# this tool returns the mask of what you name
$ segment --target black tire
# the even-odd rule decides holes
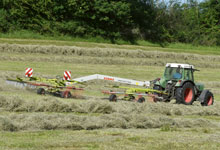
[[[129,101],[135,101],[135,96],[131,95],[127,95],[129,96]]]
[[[181,97],[176,95],[180,95],[182,91],[182,88],[177,88],[175,92],[176,99],[176,103],[179,104],[181,103],[182,99],[180,98],[177,97]]]
[[[141,103],[145,102],[145,98],[144,97],[140,97],[137,102],[140,103]]]
[[[46,93],[45,89],[44,88],[40,88],[37,90],[37,94],[41,95],[45,95]]]
[[[205,92],[207,93],[205,94],[203,102],[200,104],[203,106],[208,106],[213,105],[214,101],[214,97],[212,92],[208,91],[209,92]]]
[[[109,101],[112,102],[116,102],[117,100],[117,96],[115,94],[111,94],[109,98]]]
[[[71,98],[72,96],[71,92],[69,91],[63,91],[60,93],[60,97],[63,98]]]
[[[194,85],[192,83],[188,82],[187,82],[181,87],[176,89],[176,103],[180,103],[179,104],[181,103],[187,105],[192,105],[193,101],[194,103],[195,98],[195,94]]]

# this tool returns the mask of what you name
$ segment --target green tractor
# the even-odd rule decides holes
[[[154,84],[153,88],[156,90],[164,91],[164,92],[169,94],[165,95],[154,93],[159,96],[158,97],[159,99],[157,100],[161,100],[167,102],[168,102],[173,99],[176,99],[176,103],[188,105],[194,104],[192,103],[197,100],[200,101],[200,102],[202,106],[206,106],[213,105],[214,101],[214,98],[213,93],[208,90],[204,90],[204,85],[200,83],[195,83],[194,80],[194,71],[200,71],[196,69],[195,69],[193,65],[185,64],[167,63],[165,69],[164,76],[155,80],[154,79]]]

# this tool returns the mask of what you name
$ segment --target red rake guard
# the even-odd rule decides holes
[[[28,77],[32,77],[33,73],[33,69],[31,68],[26,68],[25,72],[25,76]]]
[[[70,80],[71,78],[71,71],[64,71],[64,78],[62,79],[66,80]]]

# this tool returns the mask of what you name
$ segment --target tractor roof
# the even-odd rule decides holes
[[[194,69],[194,66],[193,65],[185,64],[169,63],[168,64],[167,62],[166,67],[171,67],[178,68],[176,67],[186,68],[190,68]]]

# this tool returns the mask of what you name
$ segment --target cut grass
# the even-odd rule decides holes
[[[0,132],[0,149],[13,149],[17,150],[34,149],[57,149],[61,150],[72,149],[154,149],[158,150],[171,149],[220,149],[219,134],[219,106],[220,92],[218,82],[220,82],[219,70],[219,56],[182,54],[155,52],[151,51],[165,49],[151,45],[153,47],[126,45],[117,45],[98,43],[65,41],[45,40],[0,39],[0,42],[6,43],[29,44],[39,44],[42,46],[50,44],[71,45],[77,44],[80,53],[72,54],[69,53],[63,54],[54,46],[50,46],[57,51],[57,55],[47,51],[43,53],[35,52],[38,50],[44,51],[44,47],[39,47],[37,50],[21,48],[20,53],[14,49],[12,44],[10,49],[6,52],[1,49],[0,64],[0,94],[3,98],[0,102],[0,126],[1,130],[17,131],[18,132]],[[7,76],[12,77],[23,76],[25,68],[30,67],[34,68],[34,76],[40,76],[54,78],[58,75],[62,76],[64,70],[71,70],[73,78],[97,73],[139,80],[152,80],[158,77],[162,77],[165,63],[176,60],[176,62],[193,63],[201,72],[195,72],[195,77],[197,81],[204,82],[207,87],[214,90],[215,100],[214,106],[206,107],[200,106],[199,102],[195,102],[192,106],[179,105],[171,103],[146,103],[142,104],[122,101],[115,103],[110,103],[99,98],[103,96],[100,91],[104,89],[104,85],[113,84],[110,82],[94,81],[88,82],[85,94],[91,97],[86,100],[72,99],[63,99],[50,96],[39,96],[33,91],[24,90],[5,85],[4,81]],[[142,49],[150,50],[147,56],[140,53],[133,52],[132,49]],[[114,59],[105,56],[109,54],[116,58]],[[177,50],[168,47],[167,51]],[[143,64],[138,64],[143,60]],[[130,128],[125,130],[121,128]],[[92,53],[94,49],[96,53]]]
[[[127,45],[130,43],[122,42],[118,42],[122,44],[110,44],[108,41],[104,42],[98,38],[97,40],[92,40],[96,38],[93,38],[89,40],[77,38],[62,40],[64,39],[59,40],[59,38],[31,38],[26,39],[16,38],[5,38],[6,37],[0,35],[0,37],[4,37],[4,38],[0,38],[0,43],[15,44],[19,44],[40,45],[46,45],[67,46],[75,46],[88,48],[92,47],[103,48],[111,48],[124,49],[128,49],[132,50],[137,49],[149,51],[160,51],[167,52],[186,53],[190,53],[206,55],[220,55],[220,47],[215,47],[197,46],[193,46],[189,44],[185,44],[177,43],[171,44],[165,47],[161,47],[157,44],[152,43],[144,41],[137,41],[138,45]]]
[[[29,132],[0,132],[0,149],[9,150],[9,149],[18,150],[27,150],[31,149],[34,150],[43,149],[41,150],[50,149],[56,150],[79,149],[88,149],[100,150],[107,149],[111,150],[116,149],[122,150],[133,149],[143,150],[144,149],[152,149],[159,150],[172,149],[185,150],[190,149],[197,150],[206,149],[217,150],[220,148],[219,135],[219,130],[208,129],[208,133],[206,128],[198,128],[193,131],[184,129],[177,131],[170,131],[166,132],[159,130],[161,129],[147,130],[140,129],[138,130],[130,129],[126,130],[118,129],[109,129],[89,131],[69,131],[61,130],[51,131]]]
[[[41,97],[37,96],[27,99],[23,99],[27,97],[21,96],[0,96],[0,106],[3,110],[11,112],[53,112],[64,113],[68,112],[81,113],[94,113],[111,114],[115,113],[124,114],[141,114],[139,115],[146,114],[152,114],[172,116],[183,116],[187,115],[208,116],[220,116],[220,103],[218,102],[213,106],[208,107],[204,107],[200,106],[199,102],[194,102],[193,107],[182,105],[178,105],[173,102],[167,104],[161,103],[156,104],[151,102],[147,102],[143,104],[131,102],[127,102],[123,101],[116,103],[111,103],[106,100],[103,100],[99,98],[90,98],[86,100],[77,101],[73,99],[69,99],[65,100],[59,98],[47,96],[43,96]],[[36,93],[32,93],[33,95]]]
[[[28,45],[14,45],[0,44],[0,51],[2,55],[0,56],[0,60],[19,61],[25,61],[32,62],[30,61],[51,62],[62,62],[69,63],[90,64],[94,64],[117,65],[135,65],[160,66],[164,66],[168,62],[185,63],[189,63],[195,65],[196,67],[209,68],[220,68],[219,60],[220,62],[220,56],[211,56],[181,53],[173,53],[154,51],[132,50],[121,49],[111,48],[85,48],[65,46],[66,47],[58,46],[50,46]],[[15,55],[11,56],[11,54],[12,53]]]

